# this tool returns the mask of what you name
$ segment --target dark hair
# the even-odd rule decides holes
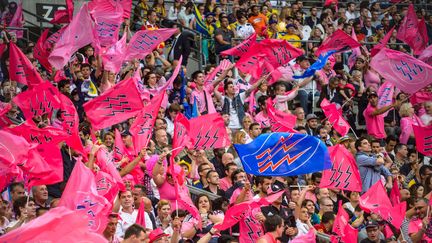
[[[209,201],[210,206],[210,210],[212,210],[212,203],[213,203],[209,196],[206,194],[199,194],[196,198],[194,202],[194,204],[198,210],[199,208],[199,202],[200,198],[204,197],[208,197],[207,198]]]
[[[235,182],[236,176],[241,173],[244,173],[244,170],[242,169],[238,169],[232,173],[231,178],[232,182]]]
[[[260,124],[256,122],[252,123],[249,127],[249,130],[253,130],[251,129],[255,126],[260,126]]]
[[[198,70],[199,71],[194,71],[196,72],[192,73],[191,77],[193,81],[194,80],[199,76],[197,75],[204,73],[202,71]]]
[[[396,141],[398,144],[398,138],[394,135],[388,135],[386,139],[385,140],[386,144],[387,144],[391,141]]]
[[[69,80],[63,79],[64,80],[60,80],[57,86],[59,90],[63,88],[68,84],[70,83]]]
[[[22,215],[21,214],[20,208],[25,208],[27,204],[27,196],[24,196],[20,197],[13,202],[13,210],[14,212],[18,217]],[[34,199],[31,197],[29,197],[28,201],[33,201],[34,203]]]
[[[141,232],[145,232],[145,230],[142,226],[137,224],[134,224],[132,225],[126,229],[124,236],[124,238],[125,240],[129,238],[134,235],[137,237],[139,237],[141,233]]]
[[[237,242],[237,243],[240,241],[233,237],[234,236],[222,234],[218,239],[217,242],[220,243],[232,243]]]
[[[227,90],[228,86],[232,84],[233,85],[234,85],[232,81],[226,81],[228,82],[224,82],[224,90]]]
[[[276,230],[277,228],[283,224],[283,219],[278,215],[272,215],[267,217],[264,223],[264,227],[267,233],[268,232],[272,232]]]
[[[210,164],[208,163],[201,163],[198,167],[198,172],[201,172],[203,167],[203,166],[208,165]]]
[[[233,162],[229,162],[231,163],[226,164],[224,168],[225,168],[226,171],[229,171],[229,168],[233,166],[236,166],[237,168],[237,164]]]
[[[140,184],[136,184],[135,183],[134,188],[138,188],[142,191],[141,192],[145,193],[145,186]]]
[[[88,63],[85,63],[81,64],[81,65],[80,69],[82,72],[83,68],[88,67],[90,69],[91,69],[91,65]]]
[[[265,106],[267,98],[269,97],[265,95],[263,95],[259,97],[257,101],[258,105],[263,105]]]
[[[16,187],[20,187],[24,189],[25,188],[23,183],[21,182],[15,182],[11,183],[9,187],[9,191],[12,192],[14,191]]]
[[[173,219],[178,216],[179,218],[184,217],[188,216],[187,215],[187,212],[186,211],[181,209],[176,209],[178,210],[174,210],[171,214],[171,218],[173,218]]]
[[[397,144],[394,149],[394,152],[397,153],[401,150],[403,150],[401,149],[405,146],[406,147],[408,146],[404,144]]]
[[[325,224],[325,223],[329,223],[331,220],[335,220],[335,216],[333,212],[325,212],[322,216],[321,222]]]
[[[265,179],[267,179],[271,180],[273,178],[270,176],[256,176],[254,182],[255,180],[255,185],[258,185],[263,183]]]
[[[432,172],[432,166],[430,165],[424,165],[420,167],[419,172],[420,175],[425,175],[426,171],[427,170],[431,170]]]
[[[355,148],[357,151],[359,146],[360,147],[361,146],[361,142],[364,140],[369,140],[365,137],[361,137],[355,141]]]
[[[311,175],[311,179],[312,181],[316,181],[316,179],[321,178],[322,178],[322,173],[320,172],[316,172]]]
[[[206,175],[207,180],[209,178],[211,173],[217,173],[218,174],[216,170],[209,170]]]

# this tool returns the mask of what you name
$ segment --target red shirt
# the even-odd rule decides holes
[[[272,243],[280,243],[280,241],[275,239],[273,235],[269,232],[270,233],[267,233],[263,236],[258,239],[258,240],[263,239],[267,241],[265,242]]]

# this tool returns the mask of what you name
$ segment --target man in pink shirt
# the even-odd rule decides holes
[[[397,101],[390,105],[378,108],[378,96],[376,92],[371,92],[368,96],[369,103],[367,107],[364,111],[363,114],[365,118],[366,124],[366,129],[369,135],[370,135],[377,139],[386,139],[386,134],[384,128],[384,117],[383,113],[384,113],[392,108],[396,107],[400,101]]]
[[[218,181],[220,182],[219,186],[221,190],[225,191],[229,189],[229,188],[233,186],[233,183],[231,177],[232,173],[238,169],[238,166],[233,162],[232,162],[225,165],[225,170],[226,176]]]

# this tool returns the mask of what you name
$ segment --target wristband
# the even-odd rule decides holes
[[[212,236],[215,234],[211,232],[211,229],[208,233]]]

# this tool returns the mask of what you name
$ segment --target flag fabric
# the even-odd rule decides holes
[[[267,134],[262,134],[249,144],[233,144],[236,150],[246,172],[250,174],[262,176],[291,176],[316,172],[331,168],[331,162],[328,149],[318,138],[302,134],[284,133],[271,133]]]
[[[422,51],[418,58],[420,60],[429,65],[432,65],[432,45],[430,45],[430,46],[426,48],[426,49]]]
[[[58,41],[55,45],[48,59],[52,66],[58,69],[62,69],[66,64],[69,60],[74,52],[83,47],[89,44],[94,42],[94,23],[89,13],[87,4],[84,3],[77,15],[73,19],[70,24],[66,27]]]
[[[195,18],[196,22],[195,27],[196,31],[197,31],[202,34],[206,37],[211,37],[210,31],[209,30],[206,25],[204,21],[204,19],[200,12],[195,4],[194,5],[194,13],[193,11]]]
[[[155,49],[160,43],[165,41],[169,38],[175,33],[176,29],[174,28],[162,28],[155,30],[143,30],[136,32],[129,42],[125,54],[125,60],[131,60],[135,58],[139,59],[143,59]]]
[[[396,38],[403,41],[407,44],[413,49],[415,55],[419,55],[428,45],[428,38],[426,26],[424,20],[418,21],[417,15],[414,8],[414,4],[410,4],[408,8],[407,14],[402,21],[397,34]]]
[[[62,129],[56,128],[51,126],[47,126],[43,128],[38,128],[35,124],[28,120],[15,127],[9,127],[5,129],[16,135],[24,137],[29,143],[36,143],[40,145],[43,144],[57,144],[62,141],[64,141],[69,137],[66,131]]]
[[[361,53],[360,47],[357,47],[352,49],[352,52],[348,59],[348,65],[350,68],[351,69],[354,65],[356,61],[357,57],[358,57],[362,54]],[[356,41],[358,41],[354,28],[352,28],[352,33],[351,37]]]
[[[352,227],[349,222],[350,218],[348,214],[342,206],[342,201],[339,201],[339,209],[336,216],[333,226],[333,230],[332,228],[333,233],[337,235],[338,236],[333,236],[331,237],[331,241],[332,243],[336,242],[353,243],[357,243],[358,234],[358,230]]]
[[[340,189],[346,191],[353,191],[362,192],[362,185],[360,176],[356,161],[352,154],[343,146],[343,145],[339,144],[328,148],[330,156],[332,162],[332,166],[330,170],[324,170],[323,173],[320,185],[320,188]]]
[[[31,86],[33,85],[37,85],[44,82],[36,69],[22,51],[17,47],[15,43],[11,42],[9,44],[9,58],[10,62],[9,71],[9,79],[16,81],[23,84]]]
[[[129,19],[131,15],[132,7],[132,0],[114,0],[112,1],[116,2],[122,6],[123,12],[123,18],[125,19]]]
[[[20,0],[19,2],[18,0],[16,11],[7,27],[9,27],[22,28],[24,23],[23,7],[22,4],[23,4],[22,0]],[[24,34],[23,30],[8,30],[8,32],[17,34],[16,35],[17,39],[19,39],[23,38]]]
[[[338,29],[330,36],[326,38],[316,51],[315,53],[318,57],[321,53],[329,52],[327,51],[335,50],[336,52],[337,53],[346,51],[361,46],[361,44],[343,31],[339,29]]]
[[[118,73],[120,69],[124,59],[124,55],[126,50],[126,46],[127,34],[123,34],[122,38],[110,47],[104,52],[101,55],[104,67],[104,69],[110,71],[114,73]]]
[[[318,58],[302,75],[298,76],[294,75],[293,78],[296,79],[301,79],[313,76],[317,70],[318,71],[321,70],[326,64],[330,56],[336,52],[335,50],[330,50],[324,54],[320,54]]]
[[[426,91],[419,91],[414,94],[412,94],[410,99],[410,103],[414,105],[417,104],[432,100],[432,92],[428,91],[424,90]]]
[[[48,60],[49,52],[45,47],[44,49],[44,44],[46,41],[48,37],[49,31],[49,29],[45,29],[41,36],[39,38],[33,49],[33,54],[34,58],[38,60],[39,63],[50,73],[52,72],[52,68],[51,65]]]
[[[172,142],[172,146],[173,150],[172,151],[171,158],[173,159],[183,150],[178,148],[186,148],[184,147],[190,148],[191,146],[190,138],[188,134],[188,132],[190,129],[190,123],[188,119],[181,113],[178,113],[175,118],[174,123],[174,129]]]
[[[122,140],[121,134],[120,133],[116,127],[115,132],[114,150],[115,151],[113,151],[115,159],[120,160],[125,156],[126,156],[126,148]]]
[[[243,72],[251,74],[255,78],[261,78],[262,69],[267,69],[270,74],[269,66],[273,69],[275,69],[280,66],[285,65],[290,61],[295,58],[303,54],[303,50],[294,47],[289,43],[285,40],[270,39],[266,39],[262,41],[253,45],[246,54],[242,55],[240,59],[236,64],[236,67],[240,69]],[[268,63],[268,66],[263,66],[264,63]]]
[[[58,10],[54,13],[54,18],[49,23],[56,24],[70,23],[73,17],[74,5],[73,0],[66,0],[66,9],[62,9]]]
[[[45,82],[35,88],[32,88],[19,94],[13,98],[13,102],[21,109],[26,119],[30,119],[36,116],[41,116],[47,114],[50,118],[54,111],[62,108],[61,100],[58,95],[59,93],[57,89],[49,82]]]
[[[295,238],[290,241],[290,243],[316,243],[316,236],[315,231],[314,229],[310,229],[308,233],[300,236],[296,236]]]
[[[28,159],[28,153],[31,148],[30,144],[22,137],[13,134],[0,129],[0,175],[4,175],[6,171],[13,167],[17,166],[18,164],[25,163]]]
[[[383,39],[380,40],[378,44],[374,45],[370,53],[372,58],[373,57],[382,49],[385,48],[388,42],[391,37],[394,30],[396,26],[393,26],[387,33],[383,38]]]
[[[100,234],[94,233],[87,231],[87,224],[84,216],[78,214],[74,211],[64,207],[57,207],[49,210],[49,211],[14,230],[0,237],[0,242],[82,242],[84,238],[87,243],[104,243],[109,242]]]
[[[4,103],[0,101],[0,128],[2,128],[8,126],[12,123],[8,117],[7,118],[7,113],[12,109],[12,105],[9,103]]]
[[[62,94],[58,94],[61,102],[61,117],[63,121],[62,125],[64,129],[70,137],[66,140],[66,144],[75,150],[79,152],[85,156],[84,148],[79,134],[79,117],[77,112],[73,103],[69,98]]]
[[[379,99],[378,102],[377,107],[380,108],[391,105],[393,102],[394,89],[394,85],[391,82],[385,81],[380,87],[378,91],[378,95]],[[386,117],[389,111],[388,111],[382,114],[384,115],[382,116]]]
[[[255,33],[254,33],[241,43],[227,50],[221,52],[220,54],[223,56],[241,56],[246,53],[247,53],[249,49],[256,41],[257,34]]]
[[[206,76],[205,75],[204,82],[206,84],[211,84],[212,82],[215,78],[218,73],[226,70],[231,67],[232,63],[227,59],[223,59],[217,67],[210,73]]]
[[[268,196],[264,198],[260,198],[254,199],[248,201],[233,205],[234,206],[229,207],[225,214],[223,222],[214,226],[214,227],[220,231],[226,230],[234,225],[241,220],[248,216],[249,213],[255,209],[259,209],[263,206],[269,205],[283,195],[284,191],[281,191],[274,194]]]
[[[324,6],[329,6],[333,4],[337,7],[338,3],[338,0],[325,0]]]
[[[216,113],[198,116],[190,120],[190,128],[189,135],[191,139],[193,150],[202,149],[204,150],[218,148],[224,148],[230,146],[230,139],[225,127],[223,119],[220,114]]]
[[[381,181],[379,181],[369,188],[369,190],[363,194],[360,198],[360,207],[367,212],[371,212],[375,213],[379,215],[386,221],[390,223],[397,228],[400,228],[405,215],[405,213],[400,213],[400,205],[393,207],[388,196],[386,191]]]
[[[135,120],[131,126],[129,130],[133,138],[135,153],[138,154],[142,148],[146,148],[152,136],[153,129],[154,125],[156,119],[163,100],[165,96],[165,90],[153,98],[149,104],[143,108],[141,112],[137,116]]]
[[[114,202],[113,201],[117,195],[118,191],[125,191],[126,189],[123,181],[118,171],[115,166],[113,157],[112,153],[102,146],[97,152],[96,157],[98,166],[100,167],[100,171],[106,173],[101,176],[107,178],[107,180],[112,182],[111,186],[104,195],[109,202]]]
[[[432,66],[429,65],[407,54],[386,48],[384,48],[372,58],[370,66],[388,81],[393,83],[398,88],[402,91],[407,93],[412,94],[432,83],[432,79],[429,77],[432,72]]]
[[[422,126],[414,125],[413,123],[413,129],[416,141],[416,147],[418,151],[424,155],[428,156],[432,156],[432,126]]]
[[[105,47],[110,46],[117,42],[120,28],[123,21],[123,11],[122,7],[118,2],[110,1],[95,1],[89,3],[89,8],[91,15],[95,21],[95,31],[97,40],[100,45]]]
[[[397,179],[394,179],[393,182],[393,186],[391,191],[390,192],[389,198],[393,206],[400,204],[401,194],[400,196],[399,184]]]
[[[140,203],[140,205],[138,209],[138,215],[137,213],[136,223],[140,225],[144,228],[146,228],[145,219],[145,207],[144,202],[141,198]]]
[[[120,82],[101,95],[84,104],[84,109],[90,122],[95,129],[102,129],[121,122],[129,118],[134,116],[143,109],[143,104],[140,95],[134,85],[134,78],[130,78]]]
[[[267,101],[267,105],[266,107],[271,129],[274,132],[287,132],[294,133],[298,132],[293,129],[296,125],[296,123],[297,117],[291,114],[283,112],[274,108],[270,97]]]
[[[43,43],[43,47],[44,49],[48,49],[50,52],[54,47],[56,43],[57,43],[68,26],[64,26],[54,33],[48,37],[46,41]]]
[[[98,195],[95,177],[92,171],[85,166],[79,159],[75,165],[65,189],[60,200],[59,205],[75,211],[76,213],[86,215],[87,217],[88,229],[93,232],[102,232],[106,227],[108,213],[110,212],[111,206],[107,199],[99,195]]]
[[[332,103],[331,103],[325,98],[324,98],[320,105],[325,115],[326,116],[333,127],[341,136],[345,136],[349,132],[350,126],[348,122],[343,118],[341,110],[336,107],[336,104]]]

